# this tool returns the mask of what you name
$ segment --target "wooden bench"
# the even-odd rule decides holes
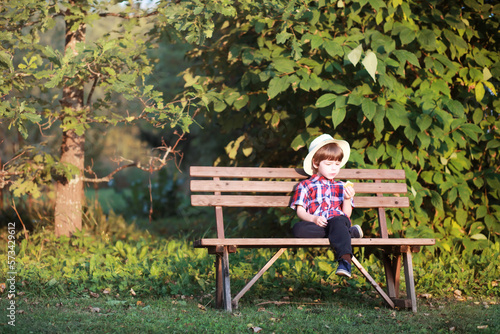
[[[200,239],[194,242],[195,248],[207,248],[210,254],[216,254],[216,307],[224,307],[228,312],[237,307],[239,300],[262,275],[281,255],[288,248],[330,247],[328,238],[311,239],[301,238],[225,238],[223,212],[223,207],[288,207],[295,187],[300,180],[308,178],[302,169],[286,168],[205,167],[192,167],[190,169],[191,205],[196,206],[210,206],[215,208],[217,237]],[[404,170],[348,169],[342,169],[337,179],[342,180],[352,180],[356,191],[355,210],[368,209],[377,209],[380,236],[373,238],[352,239],[352,247],[378,247],[383,249],[382,258],[385,270],[387,292],[385,292],[363,267],[354,256],[353,263],[368,280],[390,307],[411,308],[413,312],[417,312],[417,301],[414,282],[412,260],[412,252],[419,252],[421,246],[434,245],[435,239],[390,238],[387,229],[385,208],[409,208]],[[234,298],[231,298],[229,266],[229,254],[236,252],[238,248],[279,248],[277,252]],[[400,298],[399,293],[401,258],[403,260],[406,288],[406,298]],[[297,214],[290,208],[290,215]]]

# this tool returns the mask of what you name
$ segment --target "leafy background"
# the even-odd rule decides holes
[[[26,196],[16,200],[22,221],[35,232],[27,238],[20,232],[18,250],[19,267],[26,293],[45,294],[61,292],[88,296],[90,292],[137,293],[156,296],[167,294],[200,294],[213,288],[212,259],[201,250],[191,249],[190,239],[213,234],[213,212],[189,206],[187,169],[191,164],[257,166],[300,166],[309,142],[319,133],[328,133],[351,142],[352,153],[348,168],[401,168],[406,170],[411,209],[389,212],[390,234],[397,236],[437,238],[438,243],[415,255],[417,290],[444,296],[458,289],[468,294],[499,295],[498,275],[500,271],[499,176],[499,111],[498,86],[500,75],[498,42],[500,6],[493,1],[383,1],[379,0],[298,2],[273,0],[260,2],[250,1],[182,1],[187,14],[173,23],[176,11],[167,11],[169,4],[160,1],[154,43],[126,24],[125,44],[116,43],[114,34],[89,38],[90,49],[76,60],[62,57],[60,39],[63,33],[57,20],[45,20],[44,34],[21,35],[20,53],[14,57],[2,46],[0,56],[2,96],[8,96],[14,87],[20,93],[11,99],[2,98],[2,162],[22,151],[27,152],[12,171],[25,173],[10,190]],[[85,230],[70,238],[56,238],[52,235],[54,178],[75,174],[74,167],[58,164],[58,151],[61,129],[85,132],[87,165],[95,163],[95,171],[106,173],[115,167],[110,157],[124,155],[138,161],[171,132],[155,126],[155,117],[166,116],[162,124],[170,126],[171,116],[184,109],[175,104],[152,110],[150,121],[131,124],[127,110],[135,110],[138,98],[150,98],[158,103],[175,99],[176,95],[197,96],[204,111],[193,120],[181,112],[180,125],[190,132],[182,147],[185,154],[179,171],[173,166],[156,175],[128,171],[108,185],[86,190],[98,206],[84,205]],[[320,295],[338,283],[331,276],[331,254],[299,251],[279,261],[262,282],[261,289],[269,285],[285,295],[315,287]],[[83,63],[100,64],[95,69],[105,78],[95,105],[103,106],[104,114],[76,115],[69,113],[65,123],[56,118],[63,114],[58,104],[59,67],[50,67],[51,62],[64,68],[67,77],[77,72],[85,79],[89,76]],[[263,235],[258,224],[266,224],[268,235],[287,235],[294,215],[282,210],[227,212],[228,235],[248,236]],[[245,273],[257,270],[269,254],[264,250],[240,252],[232,258],[235,286],[243,285]],[[362,225],[367,235],[376,235],[375,212],[357,212],[353,222]],[[10,207],[10,194],[3,193],[2,223],[19,219]],[[377,279],[382,274],[375,261],[376,252],[359,254]],[[173,64],[182,72],[180,78],[168,79],[153,69],[171,69]],[[2,31],[2,42],[14,44],[15,36]],[[40,120],[53,122],[50,130],[39,131]],[[125,50],[142,61],[129,65]],[[133,86],[134,101],[128,101],[129,94],[118,95]],[[147,222],[151,201],[154,209],[153,222]],[[45,8],[39,3],[31,3],[32,12]],[[348,284],[364,287],[363,277]],[[115,29],[112,22],[94,21],[98,24]],[[134,230],[131,221],[152,234]],[[118,126],[107,126],[109,116]],[[6,274],[6,261],[2,261],[2,275]],[[130,42],[141,35],[141,43]]]

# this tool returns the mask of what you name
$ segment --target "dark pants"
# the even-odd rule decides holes
[[[335,252],[337,259],[341,258],[343,255],[348,254],[352,255],[351,236],[348,229],[351,227],[351,222],[349,218],[345,216],[337,216],[328,220],[328,225],[324,228],[317,225],[312,222],[301,221],[295,224],[292,230],[295,237],[300,238],[324,238],[328,237],[331,245]]]

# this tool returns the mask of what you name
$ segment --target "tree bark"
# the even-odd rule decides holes
[[[70,180],[64,178],[57,181],[56,188],[55,221],[55,232],[56,236],[66,235],[70,236],[77,230],[81,230],[82,226],[82,207],[84,199],[84,186],[83,181],[84,159],[85,154],[84,150],[85,136],[77,134],[74,130],[67,130],[63,132],[63,137],[61,147],[61,162],[71,164],[77,167],[79,172]],[[68,110],[75,117],[81,118],[84,112],[84,82],[64,87],[61,103],[63,110],[62,120],[64,121],[64,116]],[[65,53],[70,52],[77,56],[76,44],[85,41],[85,24],[80,22],[78,29],[72,31],[73,21],[66,21],[66,30]],[[68,9],[67,16],[71,15]]]
[[[71,236],[77,230],[81,230],[82,226],[82,205],[84,198],[83,176],[84,162],[84,147],[85,137],[76,135],[75,131],[67,131],[63,133],[63,141],[61,147],[61,162],[68,163],[77,166],[80,172],[70,180],[63,179],[57,182],[56,189],[55,220],[55,233],[57,237],[62,235]]]

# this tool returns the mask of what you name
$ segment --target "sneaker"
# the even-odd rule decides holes
[[[355,225],[349,228],[349,232],[351,236],[351,238],[363,238],[363,232],[360,226],[359,225]]]
[[[338,267],[336,271],[336,275],[349,277],[350,279],[351,275],[351,264],[345,260],[340,258]]]

